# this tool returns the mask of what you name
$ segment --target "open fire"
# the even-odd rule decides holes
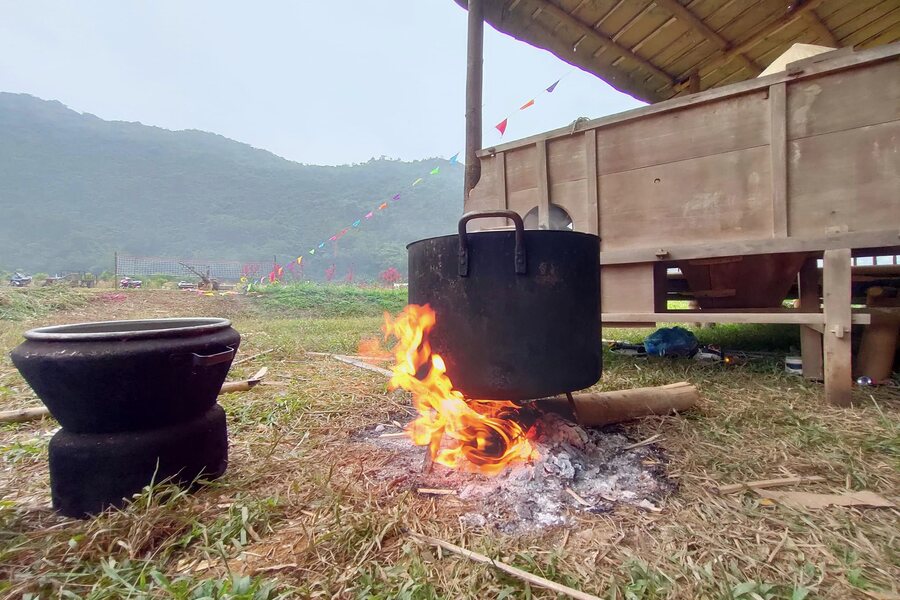
[[[401,388],[412,393],[413,404],[420,415],[406,427],[406,433],[414,444],[427,447],[433,462],[455,469],[493,475],[500,473],[506,466],[536,460],[538,454],[522,427],[515,419],[519,407],[511,402],[468,400],[453,385],[446,372],[445,363],[439,354],[433,353],[429,341],[429,333],[435,324],[437,316],[430,306],[410,304],[395,318],[386,313],[383,329],[386,341],[395,338],[397,343],[393,350],[395,361],[390,385],[393,389]]]

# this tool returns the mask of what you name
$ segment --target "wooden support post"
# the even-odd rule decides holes
[[[509,209],[509,205],[507,188],[506,165],[505,152],[500,152],[494,157],[497,164],[497,171],[496,175],[497,181],[497,196],[499,200],[499,208]],[[508,225],[508,220],[503,222]]]
[[[546,140],[537,140],[536,147],[536,158],[537,162],[536,166],[538,190],[538,228],[545,230],[550,228],[550,202]]]
[[[584,132],[585,146],[585,166],[587,193],[587,209],[588,221],[584,229],[588,233],[599,235],[599,184],[597,154],[597,133],[595,129],[591,129]]]
[[[849,406],[851,402],[852,376],[851,369],[852,360],[851,341],[851,249],[836,249],[824,251],[823,292],[824,318],[824,352],[825,398],[828,403],[839,406]]]
[[[786,238],[788,233],[787,196],[788,183],[787,160],[786,105],[786,83],[779,83],[769,87],[770,143],[771,173],[772,181],[773,223],[773,238]]]
[[[801,329],[801,352],[803,367],[803,376],[809,379],[822,380],[824,376],[823,361],[822,334],[814,328],[802,324]],[[800,310],[803,312],[816,313],[820,312],[820,304],[817,257],[809,257],[801,268],[798,279]]]
[[[464,201],[468,198],[469,193],[478,183],[481,173],[481,165],[477,155],[482,145],[483,66],[483,33],[484,25],[482,0],[468,0],[467,66],[466,91],[466,137],[465,162]]]

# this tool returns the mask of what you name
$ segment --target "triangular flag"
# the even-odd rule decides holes
[[[355,227],[359,227],[361,220],[359,219],[354,222],[353,222],[352,226]]]
[[[505,134],[505,131],[507,127],[508,118],[503,120],[494,127],[500,132],[501,136]]]
[[[414,186],[422,182],[424,180],[421,178],[419,178],[413,182],[412,185],[413,186]]]
[[[329,238],[329,241],[336,241],[337,237],[337,233]]]
[[[301,264],[302,264],[303,257],[301,256],[299,256],[296,261],[298,265]]]
[[[397,201],[399,201],[401,197],[401,193],[400,195],[399,193],[392,196],[392,200]]]
[[[382,210],[386,208],[387,208],[388,205],[387,202],[385,202],[380,205],[379,204],[378,210]]]
[[[277,268],[277,274],[280,278],[282,276],[284,271],[283,267],[279,266]]]
[[[547,93],[551,93],[553,92],[560,81],[561,80],[557,80],[557,81],[547,88],[546,87],[546,91]]]
[[[440,166],[436,167],[430,171],[430,175],[434,175],[439,174],[440,170]]]
[[[459,152],[458,152],[452,156],[449,160],[450,165],[451,164],[455,164],[458,162]]]
[[[316,251],[315,249],[311,249],[309,252],[310,255],[314,255]]]
[[[534,105],[536,100],[532,99],[527,102],[520,107],[519,110],[524,110]]]
[[[320,249],[324,248],[325,244],[325,242],[321,242],[318,246],[319,250]]]
[[[374,213],[371,211],[365,215],[366,220],[367,219],[371,219],[372,218]]]

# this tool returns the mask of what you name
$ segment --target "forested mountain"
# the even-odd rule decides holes
[[[113,253],[248,261],[272,259],[288,260],[316,246],[422,176],[424,181],[340,239],[335,250],[333,243],[306,261],[306,276],[319,279],[333,262],[339,279],[352,267],[358,278],[372,278],[391,265],[406,273],[406,242],[452,232],[462,211],[462,166],[438,158],[410,162],[382,159],[346,166],[316,166],[296,163],[216,134],[193,130],[173,131],[127,122],[113,122],[70,110],[62,104],[22,94],[0,93],[0,269],[56,272],[111,269]],[[430,176],[429,172],[439,165],[441,174]]]

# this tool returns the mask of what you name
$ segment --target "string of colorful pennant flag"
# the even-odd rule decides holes
[[[352,230],[357,229],[364,223],[374,218],[376,214],[387,209],[391,204],[400,201],[404,194],[413,188],[425,182],[427,178],[441,174],[441,169],[439,165],[430,170],[427,176],[418,178],[410,184],[395,193],[387,200],[382,201],[376,206],[346,226],[297,257],[287,265],[287,269],[295,273],[297,268],[302,269],[304,258],[313,257],[322,252],[328,242],[336,242]],[[536,101],[542,94],[552,94],[561,81],[567,77],[574,69],[568,72],[518,108],[516,112],[525,110],[535,105]],[[266,279],[273,283],[283,278],[285,266],[274,264],[271,272],[266,276],[260,278],[259,282],[264,283]],[[509,120],[513,114],[509,114],[494,127],[500,132],[501,137],[505,134]],[[449,164],[453,165],[459,163],[459,151],[449,158]]]
[[[513,115],[530,108],[535,105],[538,98],[545,94],[552,94],[562,80],[569,76],[575,69],[568,70],[564,75],[542,90],[532,98],[510,113],[493,127],[500,133],[501,139],[506,131],[510,119]]]

